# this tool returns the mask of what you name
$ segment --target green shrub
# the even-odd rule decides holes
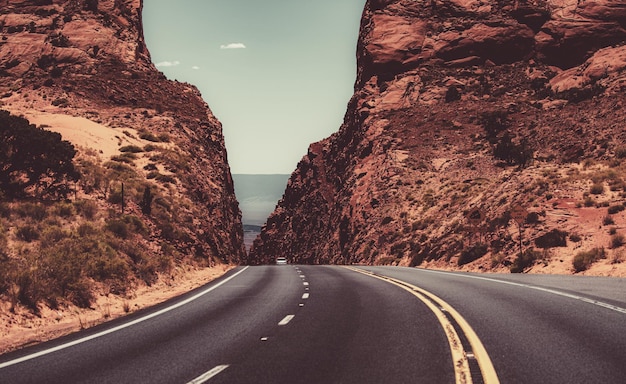
[[[573,267],[575,272],[580,272],[588,269],[591,264],[600,259],[606,258],[606,252],[604,248],[594,248],[588,251],[582,251],[576,254],[573,260]]]

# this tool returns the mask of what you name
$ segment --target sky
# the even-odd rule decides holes
[[[352,92],[356,75],[356,46],[364,0],[144,0],[143,9],[144,34],[153,62],[169,79],[196,85],[213,113],[222,122],[231,172],[235,174],[290,174],[307,151],[309,144],[327,137],[340,128]]]

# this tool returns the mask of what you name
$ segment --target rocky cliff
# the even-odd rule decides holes
[[[140,244],[146,251],[170,253],[173,246],[177,260],[188,257],[213,263],[218,261],[238,263],[245,256],[241,216],[235,196],[220,123],[213,115],[195,87],[166,79],[153,65],[143,37],[142,0],[0,0],[0,107],[46,128],[58,131],[80,149],[77,161],[81,175],[75,196],[96,202],[101,210],[109,209],[109,216],[120,209],[120,187],[125,184],[125,213],[139,217],[146,226]],[[152,208],[142,213],[142,195],[147,187],[152,188]]]
[[[249,263],[268,263],[279,255],[300,263],[353,263],[414,265],[495,270],[572,272],[590,269],[587,273],[618,274],[622,271],[626,156],[625,112],[626,60],[626,2],[605,0],[529,0],[507,1],[485,0],[370,0],[365,4],[357,47],[358,71],[355,89],[340,130],[324,141],[312,144],[291,177],[283,197],[251,251]],[[589,249],[600,249],[605,260],[579,268],[573,266]],[[519,255],[520,232],[523,255]]]

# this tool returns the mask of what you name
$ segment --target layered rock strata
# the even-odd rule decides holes
[[[0,0],[0,98],[2,108],[27,117],[38,117],[38,123],[55,128],[50,116],[62,115],[85,119],[83,136],[96,135],[86,131],[97,125],[116,130],[120,148],[129,141],[137,144],[152,145],[133,166],[141,177],[168,198],[161,201],[169,219],[163,216],[160,221],[171,221],[171,226],[153,230],[156,245],[164,235],[181,251],[209,261],[241,262],[245,254],[241,216],[235,196],[220,123],[213,115],[196,88],[190,85],[168,80],[153,66],[143,35],[142,0]],[[106,162],[111,154],[96,145],[92,150],[101,151],[101,161]],[[175,213],[165,200],[178,204],[183,207]],[[163,184],[152,178],[163,174]],[[118,184],[125,180],[111,180]]]
[[[624,224],[623,213],[607,213],[607,206],[623,206],[624,198],[624,110],[626,79],[626,4],[620,1],[534,0],[503,1],[487,0],[369,0],[365,5],[357,48],[358,70],[354,96],[350,100],[342,127],[331,137],[311,145],[289,181],[285,194],[252,247],[249,263],[269,263],[278,255],[299,263],[348,263],[424,265],[504,270],[518,264],[524,270],[550,267],[570,260],[576,250],[599,246],[610,248],[610,229],[602,220],[609,215],[617,227]],[[525,214],[522,243],[525,250],[533,250],[530,261],[518,260],[519,231],[510,213],[520,206]],[[544,243],[541,238],[554,230],[562,231],[565,242]],[[601,193],[589,193],[591,184],[602,185]],[[620,260],[619,247],[615,247],[615,260]]]

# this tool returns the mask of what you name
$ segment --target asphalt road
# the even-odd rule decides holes
[[[481,373],[488,359],[501,383],[623,383],[626,377],[626,279],[549,276],[456,274],[404,268],[364,267],[360,269],[395,278],[397,282],[387,281],[343,267],[286,265],[239,268],[200,289],[151,309],[54,341],[0,356],[0,383],[392,383],[454,383],[459,381],[459,369],[451,354],[451,328],[456,329],[474,383],[493,380]],[[471,327],[488,357],[481,357],[471,335],[453,315],[454,309]],[[439,297],[443,301],[419,299],[418,287]]]

